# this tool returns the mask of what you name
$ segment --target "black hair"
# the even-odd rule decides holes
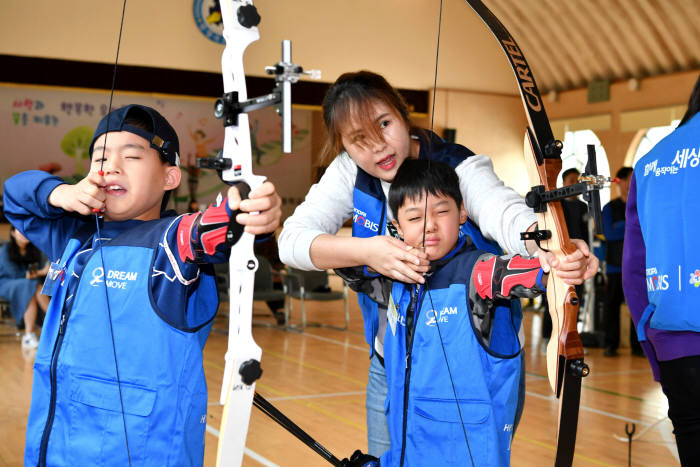
[[[463,200],[460,189],[459,179],[454,169],[446,163],[424,159],[406,159],[398,170],[390,188],[388,198],[388,203],[396,218],[399,208],[405,203],[406,199],[417,199],[426,193],[450,197],[455,201],[458,207],[462,204]]]
[[[581,174],[580,173],[578,169],[574,168],[569,168],[562,173],[562,180],[563,180],[569,175],[573,173],[575,173],[577,176]]]
[[[400,93],[389,84],[383,76],[372,72],[363,70],[356,72],[345,73],[339,77],[326,93],[322,105],[324,122],[328,133],[328,138],[322,152],[322,162],[328,162],[343,150],[340,130],[342,126],[352,119],[357,119],[360,125],[366,132],[366,138],[383,140],[383,136],[373,114],[374,105],[378,100],[394,110],[412,133],[417,134],[421,131],[413,126],[410,117],[410,108]]]
[[[38,264],[42,261],[42,257],[41,253],[37,247],[30,242],[26,247],[25,255],[20,254],[20,249],[14,237],[11,234],[8,249],[8,257],[11,262],[20,265],[25,265]],[[10,233],[18,229],[13,226],[11,226]]]
[[[694,115],[700,111],[700,75],[698,78],[691,93],[689,101],[687,110],[678,126],[680,127],[689,121]]]
[[[622,166],[617,172],[615,176],[620,179],[626,179],[633,172],[633,168],[632,167]]]

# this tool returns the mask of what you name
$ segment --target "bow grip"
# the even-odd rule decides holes
[[[234,245],[241,237],[244,231],[244,226],[240,224],[236,221],[236,216],[243,211],[239,208],[231,212],[231,215],[229,219],[226,235],[226,241],[228,245]],[[239,182],[233,185],[239,192],[242,201],[248,199],[251,188],[246,182]]]

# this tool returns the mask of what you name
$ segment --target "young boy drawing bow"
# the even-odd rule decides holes
[[[353,289],[369,294],[376,300],[387,303],[388,323],[384,340],[384,359],[389,390],[386,405],[391,447],[380,459],[380,466],[466,465],[485,466],[502,466],[510,463],[510,448],[518,395],[518,380],[521,369],[520,344],[508,307],[494,307],[497,300],[531,297],[544,292],[544,276],[538,260],[520,257],[498,257],[477,249],[468,238],[460,234],[460,224],[467,221],[457,176],[452,168],[440,162],[423,160],[406,160],[397,173],[389,193],[389,204],[395,216],[394,225],[405,243],[415,248],[423,248],[432,264],[424,285],[393,282],[381,277],[367,277],[360,268],[339,270]]]
[[[280,222],[280,201],[272,184],[267,182],[241,202],[237,189],[229,188],[227,200],[202,212],[175,217],[163,211],[170,191],[180,184],[179,143],[173,127],[154,109],[134,104],[113,111],[100,121],[90,146],[91,173],[75,185],[67,185],[60,179],[35,170],[16,175],[6,182],[4,203],[7,219],[53,261],[45,289],[52,296],[35,359],[32,399],[26,434],[25,465],[60,466],[91,465],[202,465],[207,407],[207,389],[202,366],[202,351],[219,304],[211,262],[225,262],[229,248],[225,243],[202,241],[201,225],[225,229],[231,212],[239,208],[244,212],[235,219],[253,234],[272,232]],[[100,211],[105,219],[98,234],[93,210]]]

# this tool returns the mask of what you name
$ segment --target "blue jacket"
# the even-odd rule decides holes
[[[389,391],[386,409],[392,448],[381,457],[381,466],[471,465],[482,466],[509,466],[511,440],[518,399],[519,378],[522,362],[516,326],[507,307],[497,307],[490,329],[485,331],[470,306],[469,286],[474,263],[485,253],[464,242],[439,262],[444,264],[430,276],[424,287],[394,282],[388,312],[389,321],[384,341],[384,355]],[[498,345],[498,351],[492,346],[492,342]]]
[[[95,219],[75,216],[47,204],[48,194],[62,181],[43,172],[27,172],[11,178],[5,184],[5,212],[9,220],[53,261],[44,290],[52,295],[35,360],[31,407],[28,421],[25,450],[25,464],[60,466],[87,465],[128,465],[125,432],[132,465],[203,465],[207,404],[207,389],[202,364],[202,350],[218,305],[216,285],[210,265],[182,263],[172,251],[180,218],[171,217],[150,221],[106,222],[101,229],[102,241],[96,242]]]
[[[383,234],[387,229],[387,202],[379,179],[368,174],[358,167],[354,191],[354,208],[352,233],[354,237],[366,238]],[[425,137],[420,138],[420,149],[419,158],[423,159],[427,158],[444,162],[448,164],[454,168],[474,153],[463,146],[451,143],[447,143],[431,132],[427,132]],[[365,337],[367,342],[370,346],[370,353],[374,354],[374,343],[378,330],[380,306],[364,293],[358,293],[358,301],[363,314]],[[462,229],[478,247],[495,254],[503,252],[498,245],[483,238],[477,226],[470,221],[464,224]],[[515,304],[514,312],[518,319],[518,327],[522,318],[522,314],[519,304]]]
[[[649,303],[644,311],[637,328],[640,341],[645,339],[644,325],[648,319],[651,328],[660,330],[700,332],[700,315],[697,311],[697,304],[700,300],[700,251],[696,244],[700,231],[699,201],[695,194],[700,167],[700,113],[696,115],[661,141],[646,155],[637,162],[634,169],[634,179],[636,183],[636,208],[646,253],[646,284]]]
[[[605,236],[606,262],[606,274],[620,274],[622,270],[622,253],[625,228],[625,203],[620,197],[612,200],[603,207],[602,211],[603,231]]]
[[[128,463],[123,423],[125,423],[132,465],[202,465],[207,407],[207,389],[202,364],[202,348],[218,305],[215,282],[211,276],[200,276],[201,284],[189,301],[196,313],[209,318],[193,329],[177,329],[162,319],[150,293],[153,260],[164,231],[175,219],[168,218],[144,223],[121,234],[102,247],[102,251],[81,248],[85,243],[83,238],[71,238],[59,264],[52,265],[52,276],[57,277],[35,362],[31,409],[28,422],[25,458],[26,465],[124,465]],[[116,345],[116,366],[112,345],[112,331]],[[111,313],[113,329],[110,333],[108,312]],[[122,422],[121,398],[126,419]],[[86,241],[91,244],[94,240],[91,234]]]

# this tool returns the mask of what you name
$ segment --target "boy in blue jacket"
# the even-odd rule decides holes
[[[243,210],[235,219],[253,234],[274,231],[280,220],[280,202],[272,184],[266,183],[242,202],[236,187],[229,188],[227,200],[202,212],[175,217],[164,211],[170,191],[180,184],[178,136],[167,120],[154,109],[134,104],[110,112],[99,124],[90,145],[91,172],[74,186],[44,172],[28,171],[6,181],[4,193],[5,213],[9,221],[53,261],[43,290],[52,295],[35,360],[31,406],[26,433],[25,464],[60,466],[91,465],[202,465],[207,407],[207,389],[202,364],[202,350],[219,304],[212,263],[225,261],[229,248],[222,240],[233,210]],[[98,228],[93,211],[101,211],[104,220]],[[260,211],[255,217],[246,213]]]
[[[460,225],[467,220],[457,176],[450,166],[436,161],[406,160],[399,170],[389,192],[389,204],[395,216],[394,226],[407,244],[424,250],[432,264],[424,285],[394,282],[382,277],[369,277],[358,267],[338,271],[354,290],[364,292],[380,302],[387,303],[388,322],[384,342],[384,359],[389,389],[386,405],[391,447],[380,459],[380,466],[466,465],[485,466],[501,466],[510,464],[510,446],[518,396],[518,380],[521,369],[520,346],[515,325],[507,307],[495,307],[496,301],[524,297],[532,297],[544,292],[545,277],[537,258],[496,256],[477,249],[468,238],[460,233]],[[356,452],[354,465],[365,465],[371,459]]]

